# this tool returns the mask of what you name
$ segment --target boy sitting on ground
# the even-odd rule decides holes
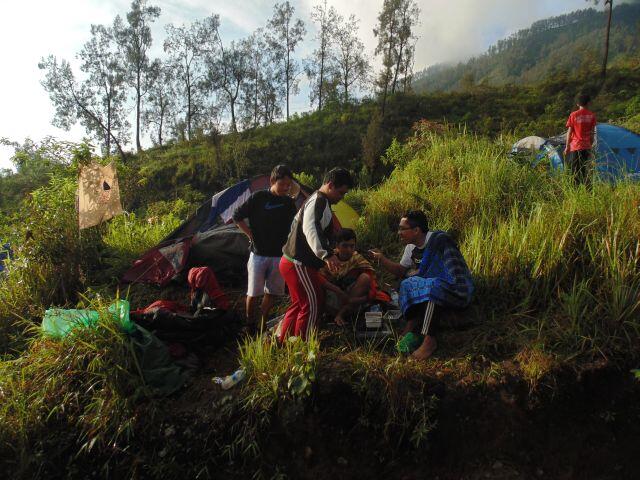
[[[346,293],[346,301],[338,311],[334,320],[337,325],[343,326],[347,316],[353,313],[357,307],[376,298],[377,290],[376,286],[375,271],[369,261],[356,251],[356,234],[352,229],[344,228],[335,235],[336,245],[334,252],[340,262],[333,272],[326,268],[321,269],[321,273],[328,282],[340,288],[342,292]]]

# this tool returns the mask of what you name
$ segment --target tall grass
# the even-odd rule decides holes
[[[382,245],[390,254],[398,254],[401,248],[394,231],[399,218],[406,209],[420,208],[427,212],[432,228],[452,231],[476,279],[477,288],[476,303],[483,315],[499,315],[505,329],[525,342],[537,341],[568,356],[579,353],[618,357],[636,357],[640,352],[638,345],[640,282],[638,263],[640,259],[640,185],[622,182],[616,185],[595,182],[592,189],[574,185],[568,176],[530,167],[510,160],[505,154],[512,141],[508,138],[492,141],[463,132],[451,131],[443,135],[417,131],[413,140],[403,147],[412,153],[412,160],[394,171],[389,180],[366,199],[359,240],[369,245]]]
[[[30,339],[28,348],[19,359],[0,362],[0,456],[5,464],[5,470],[15,472],[19,478],[31,478],[44,473],[39,471],[44,466],[66,464],[75,456],[96,450],[115,453],[126,446],[128,440],[133,433],[137,418],[134,406],[146,390],[128,337],[121,332],[118,321],[108,312],[106,303],[92,302],[90,306],[100,313],[99,321],[94,328],[77,329],[65,338],[55,340],[36,334]],[[62,440],[59,435],[67,436]]]
[[[264,334],[254,338],[246,338],[240,346],[240,365],[245,369],[247,377],[244,393],[248,405],[268,410],[272,408],[282,408],[295,401],[309,396],[316,378],[317,357],[319,350],[319,342],[314,333],[305,341],[297,337],[289,337],[282,346],[278,345],[275,339]]]
[[[121,215],[111,220],[107,225],[103,240],[107,250],[103,253],[105,262],[108,266],[107,270],[102,272],[103,281],[118,277],[129,267],[134,260],[144,252],[157,244],[180,225],[181,219],[171,212],[170,212],[163,215],[141,218],[134,213]]]
[[[96,268],[100,243],[100,233],[96,228],[79,235],[75,206],[76,179],[70,172],[63,174],[52,175],[48,185],[32,192],[21,213],[24,218],[23,222],[15,225],[16,231],[14,247],[15,259],[7,263],[7,270],[0,283],[0,347],[2,352],[21,347],[14,340],[22,336],[23,326],[18,325],[24,320],[39,319],[46,308],[53,303],[59,305],[76,301],[78,291],[84,291],[86,281],[90,271]]]

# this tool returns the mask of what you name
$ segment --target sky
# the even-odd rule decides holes
[[[49,134],[61,140],[80,141],[86,134],[79,124],[67,131],[51,126],[54,111],[47,94],[40,84],[44,74],[36,67],[41,58],[51,54],[70,61],[78,74],[76,54],[90,37],[90,24],[110,25],[116,15],[126,16],[131,0],[0,0],[0,61],[4,68],[0,76],[0,136],[21,143],[28,137],[37,142]],[[420,24],[416,29],[417,36],[415,72],[436,63],[461,61],[482,53],[493,43],[540,19],[588,7],[591,3],[584,0],[416,0],[421,10]],[[163,56],[162,45],[167,24],[186,24],[214,13],[220,14],[222,39],[226,42],[244,37],[266,24],[272,13],[275,0],[152,0],[147,3],[161,7],[161,15],[152,28],[154,43],[151,52],[152,57]],[[373,57],[376,41],[372,31],[383,0],[327,0],[327,4],[335,7],[345,18],[354,13],[360,21],[360,35],[369,56]],[[297,15],[307,25],[307,35],[297,54],[298,60],[308,56],[315,48],[313,37],[315,32],[310,17],[313,6],[322,0],[291,0]],[[300,94],[291,100],[292,112],[309,111],[308,88],[302,78]],[[0,146],[0,168],[12,168],[11,157],[14,149]],[[381,63],[373,59],[374,68]]]

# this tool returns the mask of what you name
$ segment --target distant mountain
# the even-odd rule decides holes
[[[490,47],[487,52],[466,62],[455,65],[437,64],[417,73],[413,85],[415,92],[464,90],[477,85],[490,85],[497,86],[507,84],[535,83],[558,73],[579,70],[594,70],[600,65],[603,58],[606,17],[605,12],[586,9],[567,14],[538,21]],[[640,1],[614,6],[610,42],[609,65],[623,60],[640,58]]]

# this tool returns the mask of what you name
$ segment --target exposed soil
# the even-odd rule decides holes
[[[536,392],[516,372],[512,364],[505,362],[504,374],[498,381],[481,384],[465,382],[455,372],[427,371],[415,382],[426,384],[426,391],[438,397],[437,426],[431,433],[425,447],[413,449],[406,441],[395,447],[384,440],[381,431],[362,423],[362,398],[354,389],[349,376],[338,365],[321,364],[313,402],[305,411],[294,412],[289,419],[279,417],[270,423],[267,436],[261,438],[262,458],[256,459],[247,453],[248,470],[232,464],[204,475],[219,478],[244,478],[260,465],[267,478],[276,473],[284,473],[290,478],[313,479],[317,478],[462,479],[494,478],[499,479],[634,479],[640,477],[640,458],[637,441],[640,436],[640,383],[625,369],[602,362],[589,365],[581,372],[556,372],[554,388],[541,386]],[[174,459],[178,463],[207,463],[206,458],[216,453],[216,445],[199,444],[201,438],[206,438],[217,418],[214,406],[227,394],[211,381],[212,376],[227,374],[236,368],[235,347],[230,345],[212,354],[187,390],[169,401],[170,423],[187,434],[179,438],[149,438],[141,459],[143,464],[152,458],[151,451],[182,449],[189,446],[189,456]],[[146,478],[151,472],[143,466],[138,473]],[[375,413],[367,421],[376,422]],[[171,478],[176,472],[167,472]]]

